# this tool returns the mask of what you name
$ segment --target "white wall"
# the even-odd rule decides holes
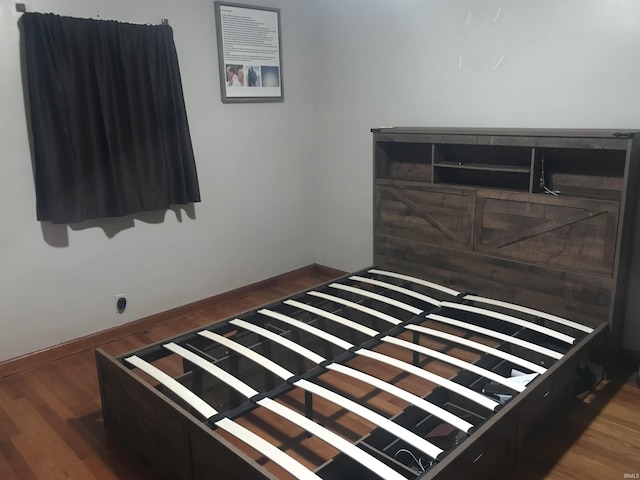
[[[317,89],[318,129],[315,138],[318,160],[314,163],[315,195],[315,242],[317,262],[350,270],[367,267],[372,261],[372,152],[370,128],[383,126],[522,127],[559,128],[640,128],[640,2],[633,0],[357,0],[324,0],[314,2],[314,43],[320,52],[314,57]],[[628,346],[640,350],[640,335],[624,339]],[[630,319],[630,327],[640,330],[638,317]],[[640,278],[640,259],[634,273]]]
[[[562,127],[640,128],[640,61],[640,1],[624,0],[254,0],[248,3],[281,7],[286,98],[284,104],[226,105],[220,103],[213,0],[33,0],[26,5],[32,11],[150,23],[167,17],[174,28],[203,200],[192,212],[181,210],[131,219],[91,222],[80,228],[41,226],[35,219],[35,199],[23,107],[15,1],[0,0],[0,226],[0,360],[5,359],[156,313],[314,262],[352,271],[372,263],[372,157],[370,128],[379,126]],[[131,301],[127,313],[114,314],[113,294],[125,292]],[[640,259],[633,272],[640,277]]]
[[[156,24],[167,17],[174,30],[203,201],[192,208],[119,219],[94,221],[71,228],[36,222],[34,188],[24,109],[19,56],[18,14],[13,0],[0,0],[0,248],[0,361],[124,323],[289,271],[313,263],[313,248],[311,235],[310,152],[313,129],[306,120],[311,107],[309,88],[311,79],[308,1],[252,0],[252,4],[266,3],[282,8],[285,103],[273,104],[223,105],[220,98],[213,0],[172,1],[168,0],[27,0],[27,10],[73,16]],[[129,308],[123,315],[116,314],[114,294],[127,293]]]

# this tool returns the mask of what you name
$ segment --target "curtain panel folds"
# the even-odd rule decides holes
[[[64,17],[51,14],[26,13],[21,17],[25,56],[38,220],[56,223],[72,223],[93,218],[123,216],[138,212],[165,209],[172,205],[201,201],[172,28],[167,25],[156,26]]]

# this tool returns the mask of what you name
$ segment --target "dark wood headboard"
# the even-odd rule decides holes
[[[481,291],[487,296],[539,309],[594,326],[605,320],[610,324],[614,346],[620,346],[636,200],[639,147],[636,132],[605,130],[553,130],[406,128],[373,129],[374,167],[374,262],[381,267],[418,275],[461,290]]]

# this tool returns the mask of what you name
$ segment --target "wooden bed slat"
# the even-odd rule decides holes
[[[520,392],[524,391],[526,387],[516,382],[485,369],[443,353],[393,337],[387,336],[381,340],[420,353],[472,372],[501,384],[515,391]],[[321,363],[325,358],[277,334],[243,321],[236,320],[229,322],[237,326],[240,326],[271,339],[317,363]],[[267,310],[263,310],[258,312],[297,326],[317,336],[340,346],[345,349],[350,349],[353,345],[321,330],[281,314]]]
[[[410,312],[415,315],[423,314],[423,310],[410,305],[388,297],[355,287],[336,283],[331,283],[329,287],[345,291],[382,302]]]
[[[212,417],[218,413],[216,410],[186,387],[161,370],[137,356],[135,355],[125,358],[125,361],[141,370],[159,382],[181,398],[191,406],[205,419]]]
[[[197,354],[188,350],[172,342],[162,346],[186,359],[232,387],[246,397],[250,398],[260,393],[233,375]]]
[[[381,339],[385,342],[393,344],[419,353],[477,374],[485,378],[492,380],[505,386],[515,391],[520,392],[524,391],[526,387],[509,379],[478,366],[459,359],[447,354],[430,349],[420,345],[390,336],[387,336]]]
[[[325,331],[303,322],[283,314],[266,309],[258,310],[258,313],[278,320],[305,331],[347,350],[353,347],[354,345],[336,336]]]
[[[544,373],[547,369],[534,363],[503,351],[489,347],[485,345],[447,333],[432,329],[415,325],[406,325],[404,328],[448,340],[504,359],[540,374]],[[285,303],[338,322],[351,328],[361,331],[363,327],[367,329],[366,333],[372,337],[378,334],[379,332],[352,321],[318,308],[305,305],[299,302],[291,301],[285,301]],[[312,295],[352,307],[362,311],[373,316],[387,316],[386,314],[367,307],[344,300],[340,298],[318,292],[306,292]],[[397,323],[393,324],[401,324],[400,320],[394,319]]]
[[[388,479],[406,480],[406,478],[351,443],[317,423],[269,398],[263,398],[256,403],[278,414],[333,446],[382,477]],[[275,366],[281,368],[280,366],[258,353],[253,351],[234,341],[205,330],[198,333],[215,341],[222,339],[226,340],[225,346],[241,354],[248,350],[252,354],[248,358],[268,369],[275,373],[271,368]]]
[[[375,337],[379,332],[366,326],[319,308],[308,305],[292,300],[288,300],[283,303],[298,308],[325,318],[360,332],[371,337]]]
[[[413,405],[416,406],[467,433],[474,425],[441,408],[411,393],[385,381],[355,369],[336,363],[327,364],[327,369],[334,370],[357,379],[404,400]],[[351,348],[353,345],[333,335],[329,334],[322,330],[282,314],[275,312],[270,312],[269,316],[276,315],[272,318],[277,318],[294,326],[302,328],[312,334],[320,337],[332,342],[341,347],[347,349]]]
[[[217,334],[208,330],[204,330],[197,333],[200,335],[214,341],[248,358],[256,363],[261,364],[270,371],[284,380],[291,378],[294,374],[262,355],[239,343]]]
[[[481,394],[461,385],[397,359],[365,349],[359,349],[354,353],[361,355],[380,360],[386,363],[400,368],[453,391],[489,409],[494,410],[499,404]],[[237,326],[242,326],[255,333],[265,336],[298,353],[310,359],[315,358],[319,360],[315,363],[321,363],[325,358],[279,335],[262,328],[258,326],[238,319],[235,319],[230,322]],[[267,368],[275,363],[265,357],[255,352],[251,351],[255,358],[251,359],[258,363],[263,364]],[[228,342],[236,343],[228,339]],[[274,364],[281,368],[278,364]]]
[[[381,379],[344,365],[336,363],[332,363],[326,368],[344,374],[368,384],[397,397],[411,404],[457,428],[467,433],[473,428],[472,424],[440,407],[422,398]]]
[[[317,475],[288,455],[261,437],[239,424],[227,418],[223,418],[215,422],[215,425],[242,441],[279,465],[300,480],[322,480]],[[218,413],[214,408],[174,379],[153,365],[136,356],[132,356],[125,359],[125,360],[154,378],[177,395],[200,413],[203,417],[208,418]],[[198,356],[175,344],[169,344],[164,346],[173,351],[180,351],[179,355],[187,354],[189,361],[197,360],[193,358]],[[245,384],[243,389],[248,392],[249,386]]]
[[[446,389],[451,390],[493,411],[499,404],[496,402],[468,388],[454,382],[452,382],[430,372],[425,371],[405,362],[374,352],[364,349],[360,349],[354,353],[373,358],[364,352],[370,352],[376,355],[380,355],[379,359],[383,358],[387,359],[386,363],[408,371],[439,385]],[[341,320],[347,320],[334,314],[324,315],[330,313],[320,309],[315,309],[317,313],[322,315],[329,319],[335,319],[335,317]],[[420,376],[416,371],[423,372]],[[430,378],[425,378],[426,375]]]
[[[429,303],[435,306],[440,306],[441,302],[428,296],[390,283],[356,275],[349,277],[351,280],[363,282],[382,287],[388,290],[395,291],[402,294],[418,299],[424,302]]]
[[[406,478],[377,459],[350,442],[315,422],[269,398],[265,398],[257,402],[259,405],[264,407],[297,425],[301,428],[316,436],[350,457],[382,478],[386,480],[406,480]]]
[[[234,325],[255,333],[279,344],[303,356],[313,362],[317,364],[324,362],[326,358],[289,339],[284,337],[281,335],[254,324],[245,321],[240,319],[235,319],[228,322]]]
[[[320,396],[364,418],[377,426],[386,430],[422,451],[434,459],[443,451],[439,448],[410,431],[366,407],[354,402],[347,398],[326,388],[303,379],[293,382],[293,385]],[[230,323],[258,334],[278,343],[307,358],[317,363],[322,363],[326,359],[310,350],[275,333],[261,327],[239,319],[234,319]],[[254,352],[253,360],[267,368],[274,363],[261,355]]]
[[[320,292],[309,291],[308,294],[353,308],[396,325],[402,323],[400,320],[371,308],[337,297]],[[462,328],[466,328],[491,337],[504,340],[512,337],[503,335],[488,329],[452,319],[435,314],[430,314],[426,317],[436,320],[446,318],[451,321],[443,322]],[[546,369],[526,360],[496,349],[491,349],[487,353],[493,353],[497,356],[513,362],[538,373],[544,373]],[[336,316],[343,325],[360,330],[360,324],[347,320],[318,308],[306,306],[299,302],[295,302],[297,307],[336,321]],[[556,352],[515,338],[512,343],[557,359],[563,356]],[[430,334],[444,338],[484,351],[488,348],[484,345],[454,336],[451,338],[442,336],[443,333],[432,329],[426,329],[435,332]],[[421,327],[413,325],[406,325],[405,328],[418,331]],[[372,337],[380,332],[370,329],[368,333]],[[287,301],[287,304],[294,305],[294,302]]]
[[[386,336],[382,340],[388,343],[392,343],[401,347],[422,353],[424,354],[475,373],[506,386],[518,392],[522,392],[526,387],[509,379],[477,366],[448,355],[408,342],[398,339],[394,337]],[[473,397],[477,403],[487,406],[486,402],[478,402],[479,398],[475,394],[479,395],[478,393],[452,382],[456,386],[454,391],[468,398]],[[339,318],[342,324],[345,319],[334,314],[330,314],[330,319]],[[319,314],[324,316],[329,312],[319,309],[313,309]],[[451,390],[452,388],[447,387],[440,382],[435,381],[433,382]],[[463,387],[467,393],[459,393]],[[355,352],[358,353],[365,349],[362,349]],[[481,396],[484,400],[488,397]],[[494,409],[496,406],[488,408]],[[411,366],[409,363],[405,365]]]
[[[538,332],[550,337],[555,338],[568,344],[573,345],[575,341],[574,337],[567,335],[544,326],[520,319],[512,316],[473,306],[449,302],[442,302],[442,307],[465,311],[490,317],[525,328]]]
[[[377,426],[386,430],[414,447],[419,449],[435,460],[443,451],[443,450],[407,429],[383,416],[364,406],[328,389],[304,379],[295,382],[294,385],[330,401],[343,408],[352,412]]]
[[[331,295],[320,292],[310,291],[308,294],[334,302],[366,313],[394,325],[398,325],[402,323],[402,321],[392,316],[357,303]]]
[[[394,470],[336,434],[291,409],[268,398],[263,398],[255,403],[311,433],[340,451],[346,454],[363,465],[384,478],[407,480]],[[277,463],[298,478],[305,479],[319,479],[319,477],[291,457],[251,431],[227,418],[224,418],[214,423],[218,426],[246,443]],[[250,398],[259,393],[241,380],[196,354],[174,343],[170,343],[163,346],[168,349],[199,366],[246,397]]]
[[[387,276],[407,281],[421,285],[429,287],[429,288],[441,291],[455,297],[461,293],[451,288],[421,279],[407,275],[397,273],[378,269],[371,269],[367,272],[379,275]]]
[[[231,434],[262,454],[280,466],[295,477],[301,480],[321,480],[321,478],[313,472],[293,458],[269,442],[245,427],[227,418],[223,418],[215,423],[215,425]]]
[[[517,311],[535,316],[546,319],[571,328],[590,334],[594,329],[585,325],[574,322],[561,317],[537,310],[519,305],[474,295],[465,295],[463,299],[484,303],[501,307]]]
[[[422,378],[430,382],[434,383],[454,392],[492,411],[498,407],[499,403],[483,395],[464,386],[439,376],[433,373],[397,359],[380,353],[365,349],[358,349],[355,353],[387,364]]]
[[[481,351],[493,356],[498,357],[537,373],[543,374],[547,369],[539,365],[517,356],[501,350],[474,341],[441,331],[417,325],[407,325],[406,328],[413,331],[452,342],[476,350]]]
[[[517,345],[529,350],[537,352],[557,360],[561,359],[564,356],[560,353],[524,340],[489,329],[448,317],[436,314],[429,314],[426,318],[478,333],[483,335]]]

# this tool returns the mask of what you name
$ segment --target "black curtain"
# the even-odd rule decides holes
[[[51,14],[24,13],[21,20],[26,64],[38,220],[59,223],[70,223],[92,218],[122,216],[142,211],[165,209],[172,205],[201,201],[172,29],[167,25],[136,25],[117,22],[63,17]]]

